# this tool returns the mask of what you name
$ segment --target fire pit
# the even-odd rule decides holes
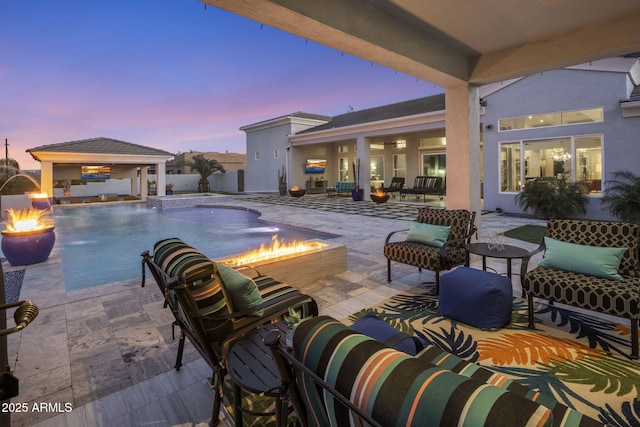
[[[28,265],[45,261],[49,256],[54,245],[55,241],[54,227],[41,220],[46,210],[32,209],[18,210],[8,209],[9,216],[6,229],[1,232],[2,236],[1,248],[4,255],[12,266]]]
[[[28,195],[31,200],[32,207],[35,209],[44,210],[49,210],[53,205],[53,197],[49,197],[47,192],[42,193],[32,193]]]
[[[297,198],[304,196],[306,194],[306,190],[305,189],[301,189],[297,186],[293,186],[289,191],[289,193],[292,197]]]
[[[387,202],[389,198],[389,194],[383,191],[379,188],[377,188],[375,192],[370,194],[370,197],[372,201],[378,204],[381,204]]]
[[[250,266],[259,270],[261,274],[277,278],[279,280],[295,286],[305,286],[315,283],[319,280],[346,271],[346,245],[326,242],[312,241],[298,241],[287,243],[278,240],[277,235],[273,235],[271,247],[263,245],[258,249],[218,261],[230,266]]]

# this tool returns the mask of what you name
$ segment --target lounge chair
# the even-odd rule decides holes
[[[227,372],[226,355],[232,343],[241,336],[263,325],[282,318],[291,307],[298,309],[304,317],[318,314],[316,301],[292,287],[266,276],[261,275],[255,269],[247,268],[241,270],[252,276],[246,276],[233,269],[212,261],[176,237],[159,241],[155,244],[153,256],[148,251],[142,252],[142,286],[145,286],[145,265],[150,270],[175,318],[174,326],[178,326],[181,333],[175,365],[176,370],[181,367],[184,344],[187,337],[212,369],[211,387],[215,391],[211,424],[217,425],[222,397],[222,385]]]
[[[381,190],[387,193],[392,193],[392,196],[395,197],[395,193],[399,192],[403,189],[405,182],[405,178],[397,177],[393,177],[389,186],[390,187],[382,187]]]

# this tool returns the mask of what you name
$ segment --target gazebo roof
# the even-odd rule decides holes
[[[174,154],[167,151],[115,139],[102,137],[51,144],[32,148],[25,150],[30,153],[35,160],[41,160],[37,153],[76,153],[99,154],[114,155],[137,156],[163,156],[170,157]]]

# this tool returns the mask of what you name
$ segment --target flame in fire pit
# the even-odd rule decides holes
[[[47,192],[43,192],[39,193],[30,193],[28,197],[31,199],[45,199],[49,198],[49,196]]]
[[[27,232],[41,230],[50,227],[50,224],[41,219],[46,212],[46,211],[35,209],[20,209],[22,210],[7,209],[8,215],[8,219],[5,231],[14,232]]]
[[[297,186],[294,186],[289,189],[292,191],[298,191],[301,189]]]
[[[381,197],[385,195],[386,195],[386,191],[385,193],[381,188],[376,188],[374,193],[372,193],[376,196]]]
[[[220,262],[232,267],[250,264],[269,259],[277,258],[282,256],[298,254],[327,246],[326,244],[320,242],[310,241],[312,242],[297,241],[286,243],[277,239],[277,235],[274,235],[270,246],[261,245],[260,248]]]

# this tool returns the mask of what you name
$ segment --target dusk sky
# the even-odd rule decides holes
[[[345,113],[350,107],[359,110],[440,93],[444,90],[431,83],[355,57],[210,6],[195,0],[46,0],[3,0],[0,5],[0,136],[2,144],[8,139],[10,157],[18,161],[22,169],[39,169],[40,165],[24,150],[42,145],[96,137],[107,137],[163,149],[173,153],[192,150],[245,153],[245,135],[239,127],[299,111],[330,116]]]

